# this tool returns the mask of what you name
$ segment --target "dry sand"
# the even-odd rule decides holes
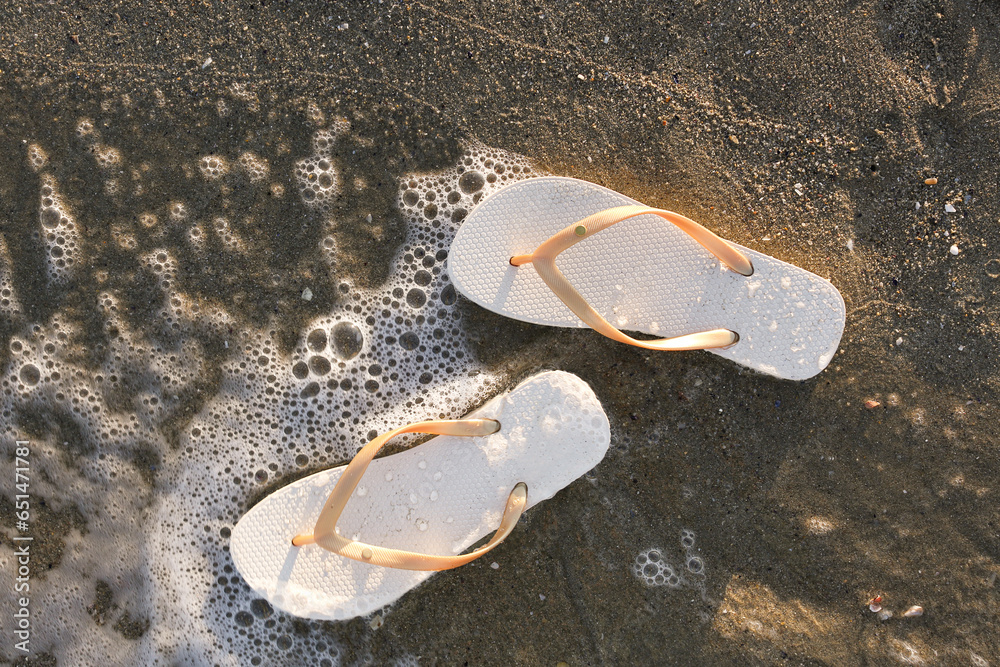
[[[345,647],[344,664],[419,656],[421,664],[1000,665],[1000,510],[997,389],[1000,370],[1000,13],[995,3],[970,1],[561,3],[443,2],[278,3],[62,3],[0,7],[0,231],[11,251],[15,284],[30,321],[44,321],[56,310],[79,318],[95,342],[103,335],[84,304],[101,288],[121,291],[134,321],[142,323],[147,296],[128,253],[115,251],[114,235],[141,232],[132,202],[101,195],[102,181],[74,147],[77,119],[94,118],[106,138],[168,182],[198,156],[256,146],[284,174],[308,144],[314,111],[349,118],[357,141],[337,154],[347,181],[362,177],[370,186],[363,201],[347,196],[336,202],[336,214],[351,221],[373,205],[387,222],[376,231],[359,221],[338,231],[344,273],[365,286],[384,281],[405,223],[394,210],[397,176],[451,165],[467,137],[527,156],[555,173],[588,179],[696,219],[728,238],[828,277],[844,294],[849,316],[840,352],[825,373],[797,384],[761,376],[704,353],[659,354],[624,348],[586,331],[553,330],[514,323],[464,304],[464,322],[480,360],[516,379],[545,367],[573,371],[591,383],[612,418],[612,450],[593,475],[536,509],[499,550],[500,571],[481,563],[435,577],[395,607],[377,631],[366,621],[295,624],[295,633],[327,635]],[[180,280],[194,298],[219,297],[243,323],[275,322],[290,347],[301,334],[301,324],[337,299],[314,248],[319,226],[295,199],[232,194],[232,211],[276,221],[254,262],[241,267],[191,259]],[[44,144],[84,225],[89,270],[72,293],[47,289],[36,229],[38,180],[24,158],[26,140]],[[678,589],[645,585],[632,571],[638,555],[656,546],[678,572],[684,569],[684,529],[692,531],[705,570]],[[57,564],[61,534],[87,520],[64,507],[41,516],[52,533],[45,552]],[[894,616],[881,621],[867,603],[877,593]],[[0,322],[3,363],[14,324]],[[308,282],[317,296],[307,304],[293,296]],[[5,632],[0,657],[17,659]],[[900,617],[911,604],[925,608],[920,618]],[[274,286],[275,272],[294,288]],[[10,501],[0,505],[9,526]]]

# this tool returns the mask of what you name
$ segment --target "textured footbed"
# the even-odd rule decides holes
[[[472,412],[469,417],[497,419],[502,424],[499,433],[482,437],[439,436],[406,451],[372,461],[338,523],[338,533],[370,544],[431,554],[456,555],[497,530],[510,492],[519,481],[527,483],[527,508],[549,498],[602,461],[610,441],[609,422],[590,386],[572,374],[557,371],[538,374]],[[231,552],[235,565],[252,589],[280,609],[305,618],[341,620],[372,612],[392,602],[433,574],[428,572],[389,569],[344,558],[315,545],[292,547],[292,536],[311,531],[326,499],[345,467],[339,467],[308,476],[268,496],[248,511],[231,532]]]
[[[616,224],[560,253],[556,263],[570,282],[599,313],[619,329],[669,337],[719,328],[734,330],[741,336],[737,345],[709,351],[769,375],[799,380],[814,376],[829,364],[838,346],[845,324],[845,307],[841,295],[831,283],[807,271],[736,244],[752,261],[755,273],[747,278],[729,269],[684,232],[656,215],[645,215]],[[530,265],[512,267],[510,257],[531,252],[554,233],[594,213],[613,207],[641,203],[601,186],[571,178],[545,177],[510,184],[484,199],[463,222],[449,251],[448,272],[458,291],[480,306],[515,319],[549,326],[586,327],[553,293]]]

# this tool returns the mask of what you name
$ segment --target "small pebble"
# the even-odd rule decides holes
[[[870,611],[874,613],[880,612],[882,609],[881,605],[875,602],[871,602],[869,606]]]
[[[924,611],[922,607],[918,605],[914,605],[909,607],[906,611],[902,613],[902,616],[908,618],[914,617],[918,617],[923,615]]]
[[[881,403],[878,401],[873,399],[869,399],[864,402],[865,408],[871,410],[880,407]]]
[[[310,288],[306,287],[301,294],[301,298],[306,301],[310,301],[313,297],[313,294]]]
[[[884,609],[878,613],[878,618],[883,621],[890,619],[893,615],[891,611]]]
[[[201,67],[201,69],[205,69],[213,63],[213,59],[210,57],[206,59]]]
[[[927,185],[936,185],[938,181],[938,179],[934,177],[929,178],[925,179],[924,183]]]
[[[946,204],[945,207],[945,211],[948,213],[954,213],[956,212],[956,208],[954,206],[950,204]]]
[[[734,144],[738,145],[740,143],[739,142],[738,138],[734,135],[730,135],[729,140]]]
[[[951,255],[956,256],[958,255],[960,251],[957,245],[958,244],[954,244],[950,247],[950,251]]]
[[[578,74],[577,77],[580,80],[586,80],[586,76],[582,74]]]
[[[608,44],[610,40],[610,37],[607,35],[605,35],[602,40],[604,44]]]
[[[376,630],[380,628],[384,623],[383,619],[381,615],[376,615],[370,622],[369,624],[372,630]]]
[[[500,565],[496,562],[492,562],[490,566],[491,568],[495,570],[499,569]]]

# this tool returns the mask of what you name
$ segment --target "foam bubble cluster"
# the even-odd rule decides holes
[[[183,202],[177,201],[169,204],[169,216],[172,221],[179,222],[187,219],[188,215],[187,207]]]
[[[321,129],[314,134],[312,142],[313,152],[318,155],[329,155],[333,148],[335,142],[340,138],[347,134],[350,129],[350,123],[345,119],[341,118],[337,118],[332,121],[328,127]]]
[[[122,161],[121,153],[115,148],[103,145],[95,145],[93,148],[93,153],[98,166],[102,169],[108,170],[121,165]]]
[[[198,167],[203,176],[209,180],[215,180],[225,175],[229,170],[229,166],[227,161],[223,157],[215,155],[206,155],[199,160]]]
[[[6,244],[2,237],[0,237],[0,313],[11,322],[21,315],[21,305],[19,300],[15,294],[10,272],[10,258]]]
[[[332,273],[316,280],[339,294],[332,309],[306,323],[293,350],[283,353],[275,328],[238,324],[221,306],[209,306],[181,290],[179,258],[168,247],[141,250],[128,233],[115,234],[119,245],[152,280],[149,322],[139,331],[124,314],[127,295],[110,288],[93,295],[105,341],[87,355],[80,354],[81,327],[58,312],[45,321],[25,324],[11,338],[5,364],[0,370],[0,415],[16,437],[31,441],[35,498],[44,499],[64,546],[60,560],[32,587],[32,605],[52,612],[32,639],[67,664],[271,664],[280,663],[339,664],[344,652],[329,632],[302,633],[293,628],[293,619],[255,597],[234,568],[228,552],[229,531],[253,501],[303,473],[342,463],[375,434],[417,419],[457,417],[497,392],[497,379],[479,367],[468,352],[453,289],[445,270],[448,248],[465,211],[502,183],[533,175],[527,160],[476,144],[449,170],[403,177],[398,196],[409,227],[405,241],[392,261],[390,278],[379,288],[361,288],[335,273],[337,247],[331,234],[321,241]],[[76,224],[42,162],[40,224],[52,280],[63,281],[80,261]],[[205,252],[209,233],[232,251],[248,247],[221,208],[192,223],[181,192],[160,213],[185,226],[191,251]],[[329,150],[350,128],[336,119],[314,135],[316,154],[299,162],[294,175],[314,174],[317,187],[337,188],[319,177],[338,174]],[[199,163],[205,178],[228,179],[225,164],[235,164],[255,182],[268,179],[267,160],[246,152],[238,157],[205,156]],[[21,316],[5,246],[0,238],[0,313]],[[158,214],[139,210],[134,216],[154,239],[160,227]],[[93,122],[85,118],[76,125],[79,136],[96,141]],[[8,588],[13,568],[0,568],[0,586]]]
[[[246,244],[240,235],[231,226],[227,218],[219,217],[213,220],[212,224],[213,230],[223,246],[223,247],[232,252],[242,253],[246,251]]]
[[[329,155],[328,150],[323,150],[312,156],[297,162],[295,168],[295,176],[299,186],[299,191],[304,203],[325,213],[329,212],[330,204],[339,190],[339,175]]]
[[[234,83],[229,87],[228,92],[233,99],[244,103],[247,111],[254,112],[259,111],[259,99],[257,93],[250,88],[246,84],[240,83]]]
[[[28,146],[28,159],[29,165],[33,171],[37,172],[39,171],[48,164],[48,154],[42,149],[40,145],[36,143],[33,143]]]
[[[45,247],[49,278],[53,283],[60,284],[65,282],[71,275],[75,267],[79,245],[79,232],[75,221],[60,197],[56,180],[53,176],[46,174],[42,178],[42,184],[40,190],[40,233]]]
[[[330,203],[337,193],[339,186],[339,175],[333,164],[328,158],[320,156],[314,156],[300,161],[296,166],[296,176],[303,201],[309,206],[314,207],[324,212],[329,212]]]
[[[267,162],[252,152],[244,152],[239,156],[238,163],[240,167],[247,175],[251,182],[256,182],[265,180],[269,174],[269,166]]]
[[[638,554],[633,564],[633,573],[642,580],[648,586],[666,586],[672,588],[679,588],[682,581],[671,564],[664,560],[662,548],[651,548],[643,551]]]
[[[656,547],[643,550],[636,557],[632,565],[633,574],[647,586],[656,587],[680,588],[686,585],[693,585],[703,589],[704,585],[700,580],[704,578],[705,572],[704,562],[695,549],[695,533],[688,529],[682,529],[680,541],[684,554],[681,564],[677,567],[666,560],[664,549]]]
[[[350,125],[345,119],[335,119],[328,127],[319,129],[314,135],[312,141],[313,155],[298,161],[295,166],[295,174],[299,187],[300,196],[305,204],[324,213],[329,213],[331,203],[340,190],[340,175],[333,161],[332,153],[337,140],[349,131]]]
[[[92,119],[84,118],[78,121],[76,128],[76,133],[79,139],[90,139],[96,135],[96,131]]]
[[[460,159],[455,167],[441,174],[416,176],[405,181],[399,202],[401,209],[414,219],[423,221],[434,229],[444,226],[458,226],[468,213],[485,195],[501,186],[533,175],[533,171],[527,159],[502,154],[481,144],[473,144]]]

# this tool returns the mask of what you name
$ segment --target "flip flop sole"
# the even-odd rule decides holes
[[[572,374],[555,371],[536,375],[469,414],[469,418],[494,418],[502,423],[499,433],[478,438],[439,436],[406,451],[372,461],[338,523],[339,534],[371,544],[432,554],[455,555],[497,530],[510,491],[519,481],[528,484],[527,508],[549,498],[602,461],[610,441],[609,422],[590,386]],[[435,573],[391,569],[347,559],[315,545],[292,547],[291,538],[311,530],[344,466],[313,474],[271,494],[248,511],[232,530],[231,552],[236,567],[252,589],[276,607],[294,615],[314,619],[342,620],[368,614],[397,599]]]
[[[654,215],[643,215],[608,228],[563,252],[556,261],[561,271],[595,310],[616,327],[666,338],[720,328],[734,330],[741,338],[734,346],[709,351],[769,375],[797,380],[813,377],[829,364],[843,335],[846,313],[842,296],[832,284],[808,271],[736,244],[752,261],[755,273],[747,278],[730,270],[684,232]],[[514,267],[508,263],[512,256],[529,253],[555,233],[585,217],[608,208],[641,203],[606,188],[572,178],[544,177],[513,183],[485,198],[463,222],[449,251],[448,272],[457,290],[476,304],[503,315],[527,322],[551,326],[586,327],[554,294],[530,266]]]

